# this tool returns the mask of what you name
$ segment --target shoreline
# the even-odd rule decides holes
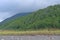
[[[58,35],[51,35],[45,34],[47,35],[41,34],[43,35],[0,35],[1,36],[60,36],[60,34]]]

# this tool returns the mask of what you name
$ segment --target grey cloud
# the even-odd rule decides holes
[[[0,0],[0,20],[3,20],[14,15],[16,15],[14,14],[21,12],[19,13],[24,12],[30,12],[35,11],[39,9],[44,8],[51,5],[60,4],[60,0]]]

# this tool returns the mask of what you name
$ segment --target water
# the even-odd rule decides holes
[[[37,35],[35,36],[0,36],[0,40],[60,40],[60,36],[54,35],[56,36],[52,35],[47,36],[49,35]]]

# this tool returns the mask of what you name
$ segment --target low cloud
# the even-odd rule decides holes
[[[60,4],[60,0],[0,0],[0,20],[3,20],[7,18],[12,16],[13,15],[18,14],[16,13],[27,12],[31,12],[39,9],[44,8],[51,5]]]

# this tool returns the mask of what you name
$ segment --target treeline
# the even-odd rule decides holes
[[[38,10],[39,11],[33,12],[33,13],[26,16],[20,17],[15,18],[17,19],[11,20],[10,20],[1,25],[0,24],[0,29],[3,30],[33,30],[46,29],[52,29],[50,28],[55,29],[60,29],[60,5],[53,5],[55,6],[50,6],[46,8]]]

